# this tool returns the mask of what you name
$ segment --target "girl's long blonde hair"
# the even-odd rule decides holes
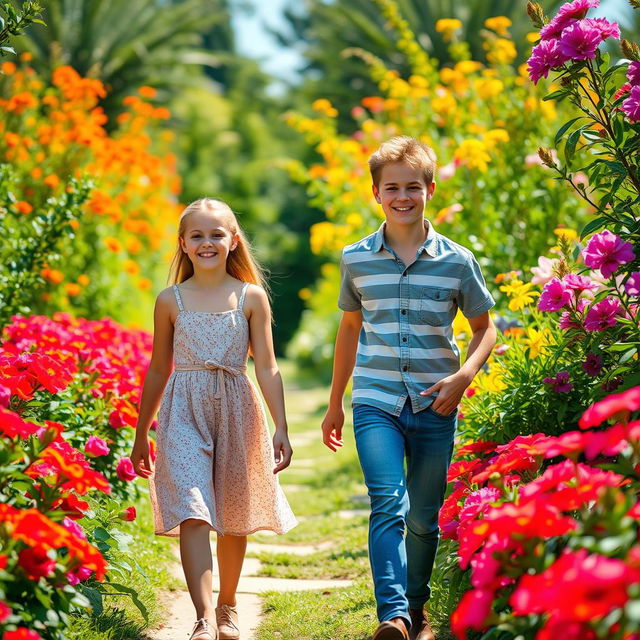
[[[236,248],[229,253],[226,264],[226,271],[233,277],[243,282],[255,284],[267,290],[266,275],[264,270],[253,256],[252,249],[231,208],[225,202],[212,198],[203,198],[193,202],[187,206],[181,214],[179,220],[177,248],[172,260],[169,275],[169,284],[176,284],[182,283],[193,275],[194,271],[193,264],[180,245],[180,238],[184,236],[187,218],[190,214],[204,209],[218,212],[224,215],[226,228],[233,234],[237,234],[239,238]]]

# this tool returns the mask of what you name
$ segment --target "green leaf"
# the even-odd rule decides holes
[[[570,120],[563,125],[557,132],[554,140],[554,144],[557,145],[559,141],[568,129],[577,121],[583,118],[585,116],[580,116]]]
[[[136,590],[130,587],[117,583],[110,582],[109,585],[114,588],[127,594],[130,595],[132,602],[136,605],[146,622],[148,622],[148,612],[145,606],[139,598]]]
[[[89,603],[93,610],[94,615],[99,615],[104,611],[102,594],[97,590],[86,586],[80,585],[79,588],[81,594],[86,597]]]
[[[572,160],[575,153],[576,146],[579,140],[582,133],[582,128],[578,128],[570,134],[566,142],[564,151],[566,164],[570,165]]]
[[[580,237],[582,239],[587,236],[601,228],[607,223],[608,219],[602,216],[590,221],[590,222],[585,225],[581,232]]]
[[[632,358],[637,352],[637,348],[634,346],[625,353],[623,355],[619,360],[619,364],[623,364]]]

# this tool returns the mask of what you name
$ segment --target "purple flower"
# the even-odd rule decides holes
[[[555,39],[559,37],[565,27],[572,25],[578,20],[584,18],[589,8],[597,8],[599,4],[599,0],[574,0],[576,1],[564,4],[553,19],[540,30],[540,36],[542,40]]]
[[[621,107],[628,119],[632,122],[640,121],[640,85],[636,85],[631,88],[629,95],[622,103]]]
[[[564,307],[571,301],[572,295],[571,291],[557,278],[552,278],[544,287],[538,303],[538,309],[542,311],[548,311],[552,312],[557,311]]]
[[[585,323],[585,329],[588,331],[602,331],[615,325],[617,321],[617,316],[622,314],[619,299],[609,296],[600,302],[593,305],[587,312]]]
[[[623,240],[608,230],[593,235],[582,253],[585,265],[595,269],[599,269],[602,274],[605,278],[609,278],[618,268],[622,264],[632,261],[635,257],[632,244]]]
[[[566,288],[575,291],[578,297],[583,291],[592,290],[596,290],[599,288],[599,284],[595,282],[588,277],[570,273],[565,276],[562,281]]]
[[[617,376],[606,382],[601,385],[602,389],[607,392],[611,392],[618,388],[622,384],[623,380],[621,376]]]
[[[561,315],[559,322],[559,329],[566,330],[574,328],[580,328],[581,326],[580,321],[576,320],[570,311],[564,311]]]
[[[550,70],[560,67],[569,59],[561,53],[557,40],[544,40],[534,47],[528,62],[528,68],[529,76],[536,85],[541,77],[547,78]]]
[[[631,296],[640,297],[640,272],[633,272],[626,281],[624,286],[627,293]]]
[[[618,22],[610,22],[604,18],[585,18],[582,22],[587,24],[600,32],[601,41],[611,37],[618,39],[620,39],[620,30]]]
[[[543,383],[552,387],[553,391],[557,393],[568,393],[574,386],[569,382],[570,378],[569,372],[565,371],[559,371],[555,377],[547,377],[543,379]]]
[[[560,53],[568,59],[578,60],[591,59],[595,58],[597,47],[602,41],[601,31],[596,27],[589,25],[586,20],[582,20],[567,27],[562,31],[561,36],[558,42]]]
[[[636,61],[632,61],[628,67],[627,74],[627,78],[631,84],[635,86],[640,85],[640,62]]]
[[[603,362],[602,357],[594,353],[589,353],[586,358],[582,365],[583,370],[589,375],[593,377],[597,376],[601,371],[603,366]]]

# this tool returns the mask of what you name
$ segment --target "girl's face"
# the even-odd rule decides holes
[[[240,236],[231,232],[228,227],[227,217],[222,213],[204,209],[187,215],[184,234],[180,238],[180,244],[182,249],[188,256],[195,268],[210,269],[225,265],[229,253],[235,249]]]

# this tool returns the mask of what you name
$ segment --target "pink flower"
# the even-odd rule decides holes
[[[618,394],[611,395],[592,405],[584,412],[580,419],[578,424],[580,428],[585,429],[598,426],[608,419],[621,412],[632,412],[640,409],[640,386],[637,386]]]
[[[130,482],[136,478],[136,474],[134,470],[133,465],[129,457],[124,457],[119,460],[117,465],[116,472],[121,481]]]
[[[578,60],[591,59],[595,58],[597,47],[602,41],[601,30],[589,24],[585,20],[573,24],[563,29],[558,44],[559,53],[567,59]]]
[[[610,22],[604,18],[586,18],[581,22],[600,32],[601,41],[611,37],[618,39],[620,39],[620,29],[618,23],[614,22]]]
[[[571,301],[572,297],[571,290],[566,287],[563,282],[556,278],[552,278],[544,287],[538,303],[538,309],[544,311],[555,312],[566,306]]]
[[[547,78],[550,71],[557,68],[561,67],[568,59],[561,51],[557,40],[543,40],[532,49],[531,55],[528,61],[528,69],[529,75],[534,84],[537,84],[541,77]]]
[[[72,533],[77,537],[81,539],[86,540],[86,535],[82,527],[75,522],[69,517],[65,517],[62,522],[62,526]]]
[[[584,326],[587,331],[602,331],[615,325],[617,321],[617,316],[622,315],[622,310],[620,306],[620,300],[611,296],[609,296],[600,302],[593,305],[587,312]]]
[[[565,371],[561,371],[557,373],[555,377],[547,377],[543,379],[543,383],[552,387],[553,391],[557,393],[566,393],[570,392],[574,385],[569,382],[570,378],[569,372]]]
[[[605,278],[609,278],[621,265],[632,261],[635,257],[632,244],[623,240],[611,232],[607,230],[592,236],[582,253],[585,265],[595,269],[599,269],[602,274]]]
[[[640,84],[640,62],[636,61],[632,61],[629,65],[626,76],[630,83],[635,86]]]
[[[97,457],[98,456],[107,455],[110,450],[106,442],[98,436],[92,435],[86,441],[84,449],[87,454]]]
[[[554,277],[553,270],[558,263],[558,259],[551,259],[541,255],[538,259],[538,266],[530,268],[534,276],[531,281],[534,284],[545,284]]]
[[[0,623],[4,622],[11,614],[11,610],[7,605],[5,602],[0,601]]]
[[[577,21],[585,17],[589,8],[597,8],[599,4],[599,0],[573,0],[575,1],[564,4],[552,20],[540,30],[540,37],[544,40],[552,38],[558,38],[564,29]]]
[[[89,569],[85,567],[81,567],[76,571],[67,573],[66,576],[70,585],[74,586],[86,580],[93,574],[93,570]]]
[[[454,177],[456,170],[456,164],[453,162],[451,162],[438,168],[438,176],[440,180],[448,180]]]
[[[567,288],[576,292],[576,297],[580,295],[583,291],[596,290],[599,288],[599,284],[594,282],[588,277],[570,273],[570,274],[565,275],[562,281]]]
[[[589,375],[594,377],[598,375],[601,371],[603,366],[603,362],[602,357],[594,353],[589,353],[586,358],[582,365],[583,370]]]
[[[640,121],[640,85],[636,85],[631,88],[629,96],[623,101],[621,106],[622,110],[631,122],[635,122]]]
[[[559,329],[566,330],[574,328],[580,328],[583,326],[581,324],[574,316],[571,311],[564,311],[561,315],[559,322]]]
[[[626,281],[624,286],[626,291],[630,296],[639,297],[640,295],[640,272],[633,272]]]
[[[457,638],[464,640],[467,636],[466,632],[468,629],[481,630],[484,628],[484,622],[490,615],[492,610],[491,607],[493,601],[494,595],[492,591],[480,589],[474,589],[464,594],[458,606],[451,616],[451,629],[455,633]]]

